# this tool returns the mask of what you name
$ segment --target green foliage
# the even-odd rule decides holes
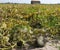
[[[60,5],[23,5],[19,4],[21,5],[17,4],[7,4],[3,5],[5,4],[0,4],[0,49],[7,48],[12,48],[17,45],[15,45],[18,41],[22,41],[23,43],[24,44],[29,41],[31,42],[41,34],[43,34],[48,33],[52,35],[56,35],[56,34],[60,35],[60,31],[59,33],[60,29]]]

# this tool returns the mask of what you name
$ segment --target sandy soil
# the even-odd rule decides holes
[[[59,50],[59,48],[58,48],[60,45],[60,40],[59,43],[55,43],[49,42],[46,43],[45,47],[41,48],[37,48],[29,49],[12,49],[15,50]]]

